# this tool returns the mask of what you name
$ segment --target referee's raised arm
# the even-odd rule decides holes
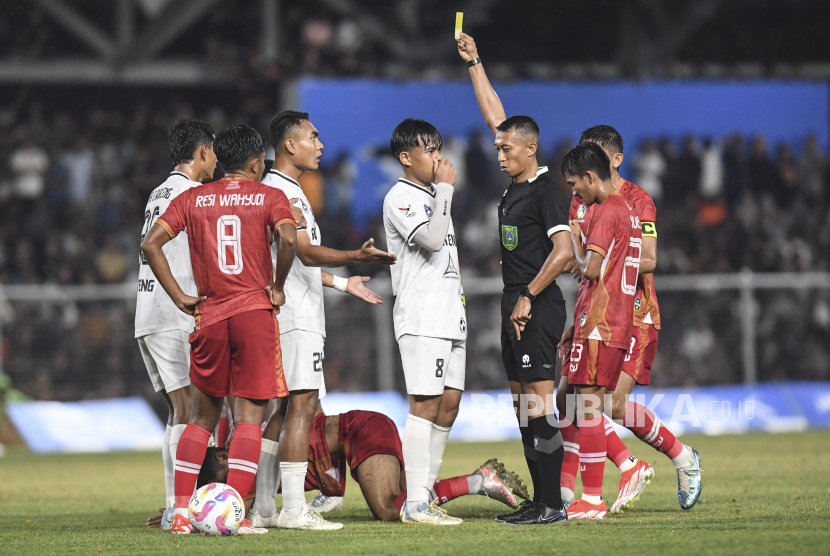
[[[486,124],[495,137],[499,125],[507,119],[503,105],[490,83],[478,54],[474,39],[465,33],[461,33],[457,46],[459,54],[468,67],[478,103]]]

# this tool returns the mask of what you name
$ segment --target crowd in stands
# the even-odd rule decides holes
[[[81,112],[33,101],[23,109],[0,111],[0,280],[0,284],[107,284],[133,282],[137,274],[140,232],[147,195],[173,170],[166,147],[166,128],[178,117],[190,115],[210,120],[218,130],[231,122],[244,121],[265,132],[271,115],[261,100],[241,105],[240,114],[226,115],[221,109],[195,108],[180,100],[159,104],[140,104],[123,108],[92,107]],[[658,274],[730,273],[746,268],[761,272],[830,271],[830,215],[828,211],[828,158],[813,135],[798,143],[769,145],[763,136],[746,137],[738,134],[722,137],[656,138],[627,146],[621,174],[647,189],[658,206]],[[89,302],[6,302],[1,304],[4,366],[17,388],[38,399],[71,399],[152,393],[133,335],[133,301]],[[664,317],[653,383],[663,386],[741,381],[738,292],[658,293]],[[759,375],[761,379],[830,379],[830,291],[785,291],[758,293]],[[446,137],[444,153],[459,171],[453,211],[463,277],[500,276],[496,205],[507,183],[497,167],[488,135],[475,132],[467,137]],[[375,388],[371,309],[343,302],[329,305],[326,370],[330,390],[365,390]],[[326,153],[320,173],[308,178],[319,191],[316,208],[325,244],[337,248],[354,248],[372,234],[381,244],[380,217],[368,224],[350,219],[355,166],[348,157]],[[481,303],[468,303],[470,330],[470,389],[504,387],[498,347],[498,302],[480,297]],[[563,141],[544,144],[542,159],[558,178],[558,161],[571,145]],[[369,267],[353,271],[386,277],[384,269]]]

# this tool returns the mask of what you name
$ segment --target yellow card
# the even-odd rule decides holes
[[[463,16],[463,12],[456,12],[455,35],[455,39],[459,41],[462,30]]]

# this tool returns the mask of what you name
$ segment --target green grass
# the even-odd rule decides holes
[[[676,499],[676,474],[668,459],[635,440],[627,441],[634,454],[654,464],[657,476],[632,511],[600,521],[581,521],[555,526],[511,527],[495,523],[492,518],[507,507],[481,497],[463,497],[444,506],[453,514],[466,519],[462,526],[446,528],[407,526],[373,521],[356,483],[349,484],[344,509],[329,516],[345,523],[343,531],[329,532],[271,531],[268,535],[229,537],[176,536],[144,528],[144,521],[164,500],[161,457],[155,453],[43,456],[13,450],[0,460],[0,554],[310,554],[314,555],[355,554],[488,554],[595,554],[733,554],[830,553],[830,431],[794,434],[700,437],[687,439],[701,452],[704,482],[703,495],[694,510],[681,512]],[[465,474],[494,455],[527,478],[527,472],[519,443],[454,443],[447,448],[441,477]],[[616,498],[617,470],[606,465],[605,494],[609,504]]]

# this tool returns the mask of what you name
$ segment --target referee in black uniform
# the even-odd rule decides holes
[[[565,327],[566,317],[565,301],[554,278],[573,267],[573,258],[568,221],[570,198],[555,184],[546,167],[539,167],[536,156],[539,133],[538,125],[528,116],[506,117],[502,104],[489,82],[471,36],[462,33],[458,43],[459,55],[467,62],[478,103],[487,125],[493,132],[501,170],[513,179],[498,205],[504,287],[501,305],[502,317],[502,356],[518,415],[524,449],[534,488],[534,501],[525,503],[517,512],[495,518],[509,524],[528,524],[567,522],[567,514],[561,499],[560,478],[564,450],[554,411],[556,376],[556,348]],[[530,419],[522,419],[527,412]]]

